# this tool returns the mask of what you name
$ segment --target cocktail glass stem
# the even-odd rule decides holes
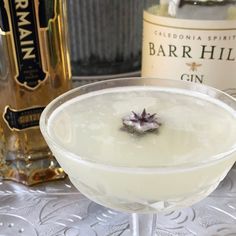
[[[156,214],[141,214],[133,213],[130,218],[130,227],[131,225],[132,236],[154,236],[156,228],[156,224],[157,216]]]

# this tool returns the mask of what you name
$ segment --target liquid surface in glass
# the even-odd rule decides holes
[[[80,158],[105,164],[111,164],[116,166],[137,167],[153,167],[194,165],[200,162],[204,162],[213,158],[217,155],[228,150],[235,144],[236,136],[236,114],[228,107],[222,103],[199,93],[191,91],[187,92],[179,89],[164,89],[152,87],[129,87],[127,88],[119,88],[107,89],[74,98],[61,106],[54,112],[50,118],[48,127],[50,135],[63,147],[67,150],[75,154]],[[122,118],[133,111],[139,114],[145,108],[148,113],[156,113],[162,124],[158,130],[141,135],[128,132],[123,129]]]

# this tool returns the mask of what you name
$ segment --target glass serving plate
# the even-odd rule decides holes
[[[78,236],[124,236],[129,234],[129,218],[127,214],[119,213],[101,206],[90,201],[75,189],[67,178],[63,181],[59,181],[47,183],[31,187],[8,181],[0,181],[0,236]],[[156,230],[157,236],[194,236],[198,235],[205,236],[215,235],[219,236],[236,235],[236,170],[232,169],[217,189],[208,197],[199,203],[185,209],[172,212],[168,214],[159,214],[158,223]]]

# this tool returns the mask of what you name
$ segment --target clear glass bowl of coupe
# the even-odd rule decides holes
[[[190,206],[209,195],[226,175],[236,160],[236,100],[223,92],[207,86],[187,82],[152,78],[125,78],[94,83],[74,89],[57,98],[47,106],[41,117],[40,124],[42,133],[58,161],[78,190],[90,199],[106,207],[124,212],[131,213],[132,222],[136,222],[135,227],[131,230],[132,235],[153,236],[153,230],[156,223],[156,213],[169,211]]]

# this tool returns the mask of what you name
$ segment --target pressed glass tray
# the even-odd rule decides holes
[[[129,230],[128,215],[120,213],[107,209],[92,202],[77,191],[67,178],[66,180],[47,183],[33,187],[27,187],[13,182],[5,181],[0,181],[0,236],[101,236],[116,236],[120,235],[125,236],[129,234]],[[204,200],[192,207],[166,214],[159,214],[156,232],[158,236],[232,236],[236,235],[236,169],[232,169],[214,193]]]

